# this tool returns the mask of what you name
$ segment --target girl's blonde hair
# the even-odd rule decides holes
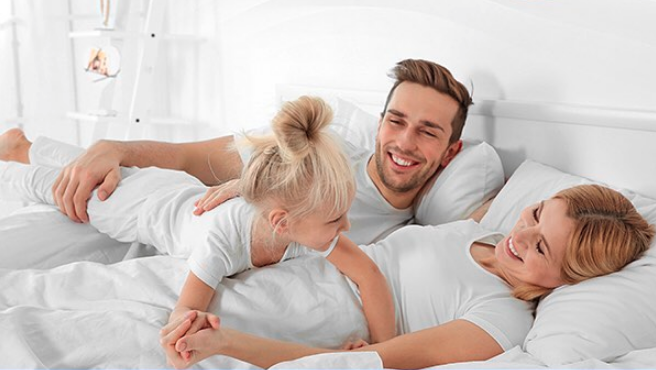
[[[315,211],[331,214],[344,213],[348,210],[355,192],[355,183],[350,164],[339,142],[327,129],[333,118],[332,108],[320,98],[304,96],[297,100],[285,103],[272,121],[273,135],[261,136],[246,136],[246,141],[253,147],[254,152],[248,164],[243,171],[240,182],[240,192],[244,199],[264,211],[276,206],[283,207],[288,213],[288,219],[297,219]]]
[[[560,191],[552,198],[564,200],[568,207],[567,216],[575,221],[575,228],[571,236],[562,261],[561,277],[568,284],[574,284],[591,278],[608,274],[618,271],[641,256],[649,247],[655,233],[654,226],[649,224],[637,211],[631,202],[617,191],[598,185],[582,185]],[[539,298],[549,293],[552,289],[528,285],[515,288],[514,295],[519,299],[530,300]]]

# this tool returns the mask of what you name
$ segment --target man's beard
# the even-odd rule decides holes
[[[383,161],[383,155],[387,155],[387,151],[381,151],[376,152],[375,157],[376,168],[379,177],[386,188],[397,193],[404,193],[415,190],[423,186],[429,179],[432,174],[430,172],[427,168],[413,176],[404,183],[400,184],[394,184],[388,176],[386,176]],[[391,157],[389,160],[392,161]]]

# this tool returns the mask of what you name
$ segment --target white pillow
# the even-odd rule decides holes
[[[598,359],[607,362],[634,350],[656,347],[656,289],[652,288],[656,280],[656,247],[654,242],[646,256],[632,263],[620,272],[586,281],[578,284],[559,288],[540,302],[537,308],[536,320],[524,343],[525,350],[550,366],[557,366],[589,359]],[[523,208],[553,195],[560,190],[574,186],[593,182],[532,161],[525,161],[515,172],[493,202],[488,212],[481,221],[482,226],[508,234]],[[617,189],[631,200],[641,214],[652,224],[656,224],[656,201],[622,189]]]
[[[439,175],[430,189],[422,196],[415,212],[415,222],[422,225],[435,225],[463,219],[497,193],[503,184],[504,180],[504,173],[501,161],[495,150],[487,143],[471,143],[465,142],[462,150]],[[334,130],[352,144],[358,147],[374,150],[376,132],[378,127],[378,119],[373,115],[364,111],[352,103],[340,98],[329,99],[334,111]]]
[[[375,138],[378,126],[379,120],[375,115],[366,112],[352,103],[338,97],[326,100],[332,106],[334,115],[333,121],[331,127],[338,135],[357,147],[369,150],[373,150],[375,145]]]
[[[486,201],[492,198],[504,184],[504,172],[501,160],[493,147],[484,142],[478,143],[471,143],[465,142],[461,151],[441,172],[430,189],[420,199],[415,214],[415,222],[422,225],[437,225],[466,218]]]

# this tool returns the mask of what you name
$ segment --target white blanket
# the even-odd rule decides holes
[[[185,261],[167,256],[155,256],[132,259],[110,265],[104,264],[120,260],[129,248],[90,231],[85,226],[64,222],[56,212],[42,207],[36,207],[0,221],[1,262],[0,277],[0,327],[3,333],[0,343],[0,368],[167,368],[164,354],[158,343],[158,334],[176,301],[188,270]],[[311,257],[296,259],[279,265],[246,272],[226,280],[219,292],[221,299],[214,301],[210,309],[221,316],[223,324],[261,335],[315,345],[336,347],[346,340],[366,335],[366,327],[357,296],[348,282],[335,269],[320,258]],[[340,353],[312,356],[275,366],[281,368],[382,368],[382,362],[375,353]],[[547,368],[542,363],[518,347],[488,361],[447,365],[436,368]],[[562,368],[610,369],[629,368],[653,368],[656,364],[656,348],[631,353],[609,364],[594,360],[568,365]],[[200,363],[197,368],[229,368],[252,369],[257,367],[223,356],[216,356]],[[37,261],[42,269],[27,269],[21,265]],[[70,262],[77,258],[95,262]]]
[[[90,368],[95,367],[126,368],[130,367],[155,368],[165,367],[164,354],[158,343],[158,332],[166,322],[188,271],[185,261],[167,256],[155,256],[135,259],[111,265],[88,262],[79,262],[48,270],[0,270],[0,327],[5,328],[0,353],[2,367]],[[240,328],[248,332],[321,346],[338,347],[345,339],[366,336],[366,328],[357,298],[343,277],[321,258],[298,258],[283,265],[246,272],[226,281],[219,291],[221,299],[214,301],[210,309],[221,315],[223,325]],[[232,362],[210,361],[211,366],[232,366]]]

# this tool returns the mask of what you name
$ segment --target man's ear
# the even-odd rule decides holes
[[[443,168],[447,166],[455,157],[462,149],[462,144],[463,146],[462,140],[459,140],[455,142],[451,144],[450,144],[446,151],[444,158],[442,160],[441,165]]]
[[[281,235],[288,232],[288,227],[287,222],[288,212],[285,210],[279,208],[275,208],[269,212],[268,219],[269,223],[273,229],[276,234]]]

